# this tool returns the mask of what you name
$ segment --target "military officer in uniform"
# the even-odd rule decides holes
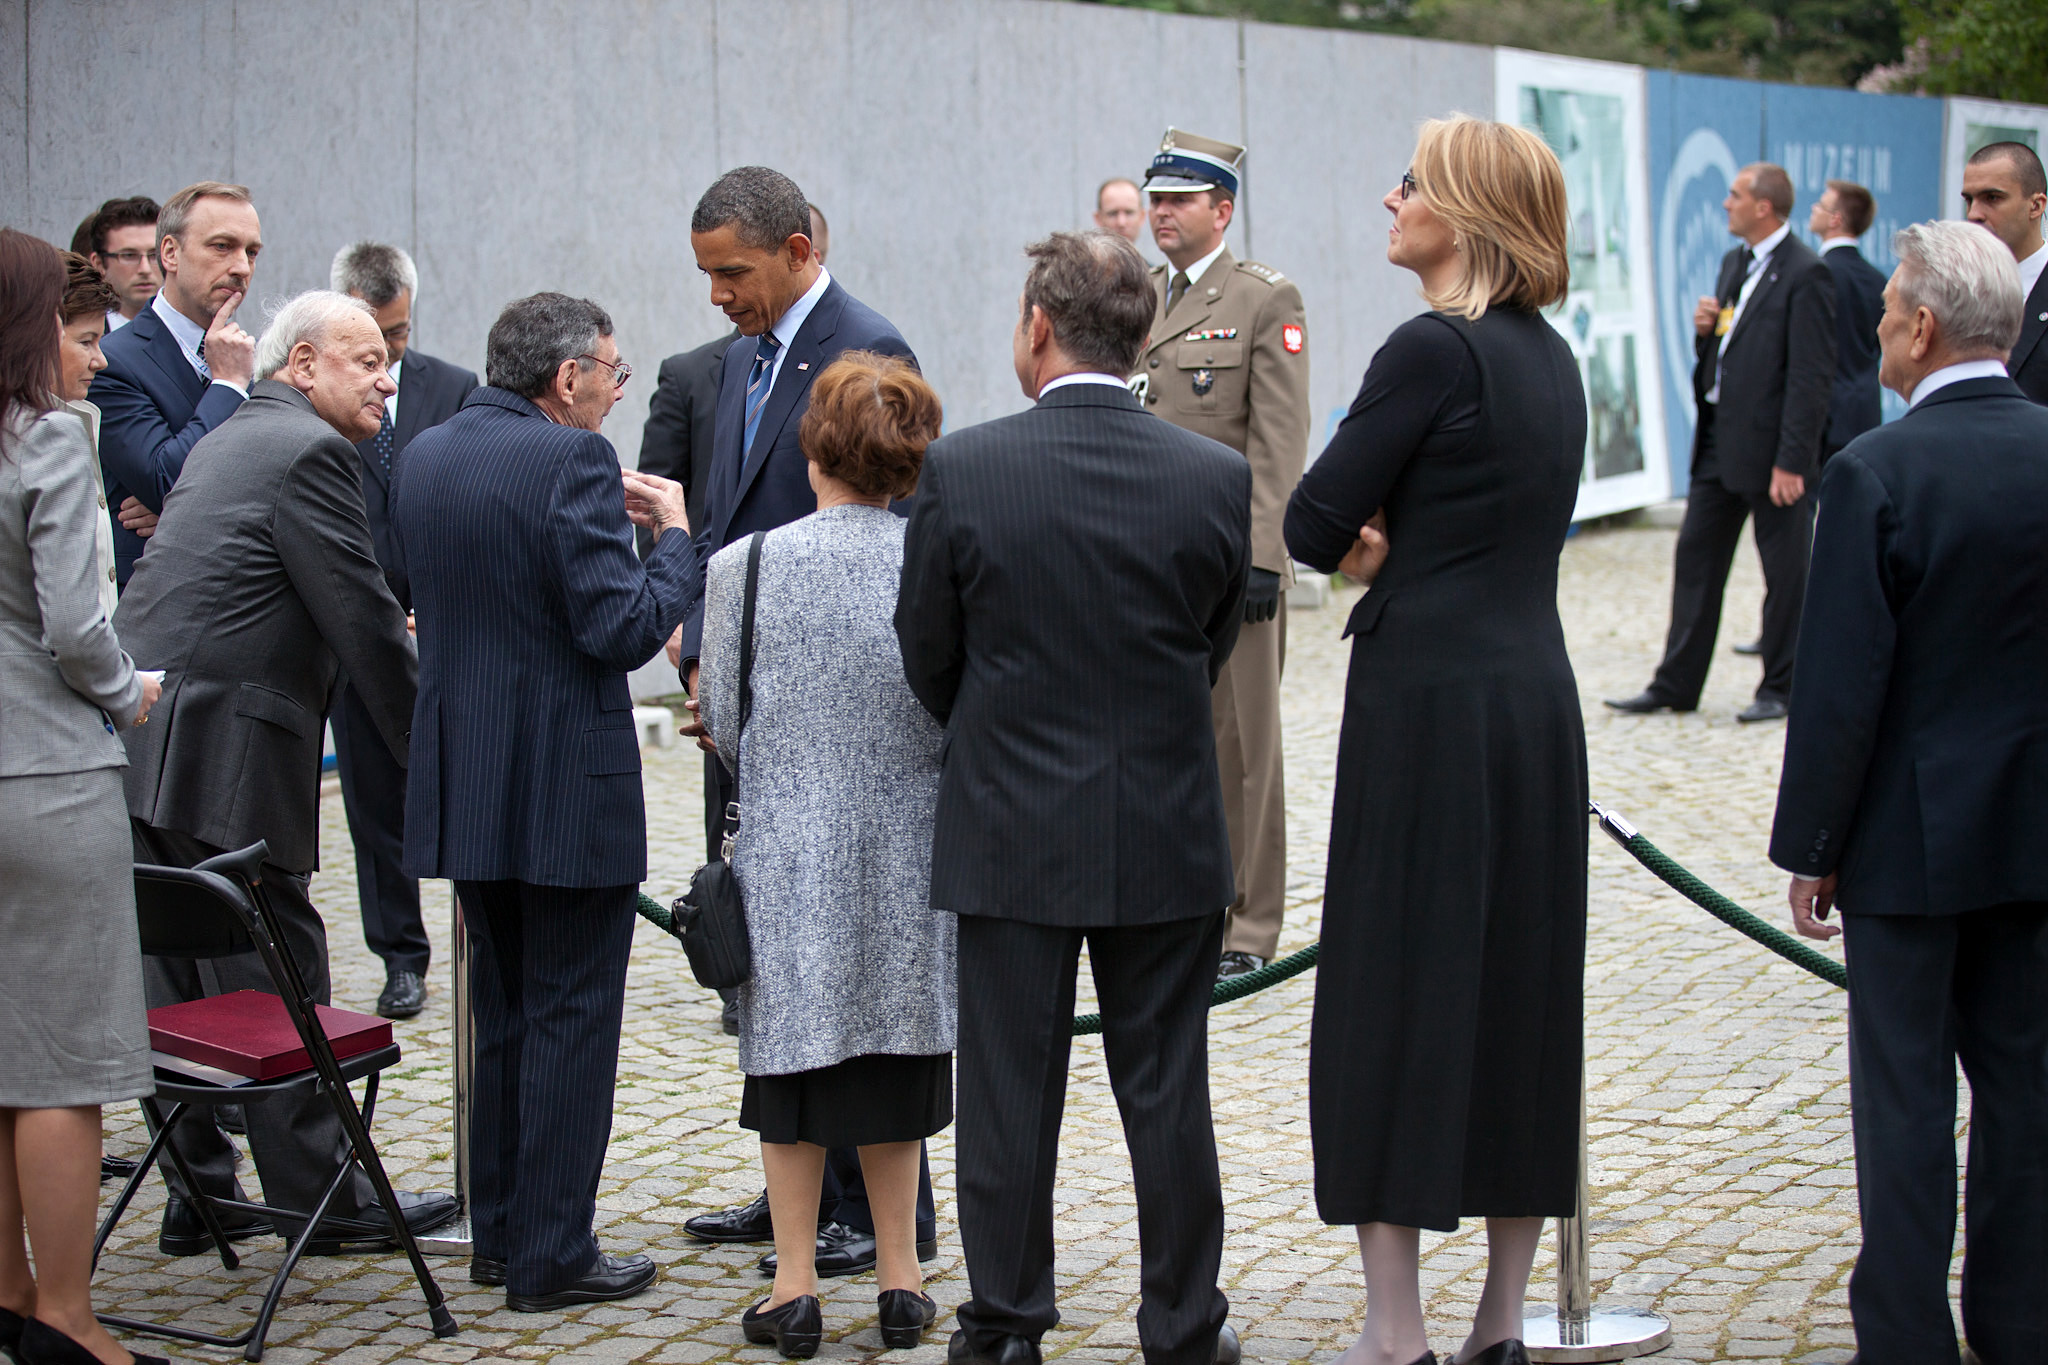
[[[1285,591],[1293,582],[1292,564],[1283,542],[1282,521],[1287,501],[1303,472],[1309,428],[1309,369],[1302,298],[1294,283],[1264,264],[1235,260],[1223,241],[1239,193],[1244,148],[1169,129],[1146,175],[1151,231],[1168,264],[1152,270],[1158,306],[1150,341],[1130,384],[1152,412],[1177,425],[1225,444],[1245,455],[1252,469],[1251,558],[1244,622],[1237,644],[1212,693],[1213,720],[1236,882],[1218,977],[1236,976],[1265,965],[1276,954],[1284,907],[1286,845],[1279,693],[1285,645]]]

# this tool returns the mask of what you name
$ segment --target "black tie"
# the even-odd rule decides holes
[[[1179,271],[1174,274],[1170,283],[1167,311],[1169,315],[1176,308],[1190,285],[1189,276],[1183,271]]]
[[[1727,292],[1720,302],[1725,306],[1733,306],[1740,296],[1741,291],[1749,276],[1756,258],[1753,249],[1745,245],[1739,257],[1739,269],[1733,276]]]

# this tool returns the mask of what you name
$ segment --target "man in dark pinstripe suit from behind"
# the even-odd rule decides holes
[[[1059,1320],[1053,1292],[1053,1189],[1080,948],[1086,943],[1102,1006],[1105,1052],[1130,1151],[1139,1211],[1143,1288],[1137,1323],[1147,1365],[1234,1365],[1241,1353],[1217,1282],[1224,1218],[1208,1091],[1206,1012],[1234,883],[1210,710],[1210,689],[1236,641],[1250,556],[1250,468],[1233,449],[1150,416],[1124,386],[1153,322],[1154,299],[1143,260],[1121,236],[1060,233],[1034,246],[1012,351],[1031,410],[944,437],[930,448],[908,529],[896,624],[910,687],[946,727],[933,853],[931,904],[959,915],[958,1190],[960,1225],[972,1290],[949,1350],[951,1365],[1038,1365],[1041,1335]]]

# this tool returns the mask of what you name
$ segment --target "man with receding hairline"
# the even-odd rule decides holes
[[[2036,151],[2022,143],[2008,141],[1988,144],[1970,157],[1964,172],[1962,191],[1967,219],[1994,232],[2012,253],[2018,265],[2024,302],[2021,331],[2008,360],[2010,376],[2028,398],[2048,405],[2048,346],[2041,343],[2048,330],[2048,247],[2043,236],[2044,211],[2048,211],[2048,176]]]
[[[1136,245],[1140,238],[1145,221],[1141,192],[1135,182],[1125,177],[1111,177],[1098,187],[1096,208],[1093,217],[1095,225],[1102,230],[1118,234]]]
[[[1649,686],[1637,696],[1606,701],[1608,707],[1631,714],[1696,710],[1706,680],[1720,621],[1727,577],[1744,522],[1752,518],[1766,586],[1760,651],[1765,671],[1752,703],[1736,716],[1743,723],[1780,719],[1787,716],[1815,505],[1808,483],[1817,480],[1821,447],[1827,429],[1837,354],[1835,286],[1826,264],[1789,229],[1794,187],[1783,168],[1760,161],[1738,172],[1723,203],[1730,232],[1745,244],[1724,256],[1715,296],[1701,296],[1695,309],[1697,413],[1687,505],[1676,548],[1671,619],[1664,656]]]

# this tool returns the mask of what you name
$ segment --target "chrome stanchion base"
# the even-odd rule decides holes
[[[1525,1315],[1523,1338],[1530,1360],[1546,1362],[1612,1362],[1654,1353],[1671,1345],[1673,1338],[1667,1319],[1646,1309],[1594,1307],[1582,1320],[1560,1321],[1556,1309],[1546,1309]]]
[[[429,1255],[465,1257],[473,1253],[473,1244],[470,1220],[466,1212],[417,1239],[422,1252]]]

